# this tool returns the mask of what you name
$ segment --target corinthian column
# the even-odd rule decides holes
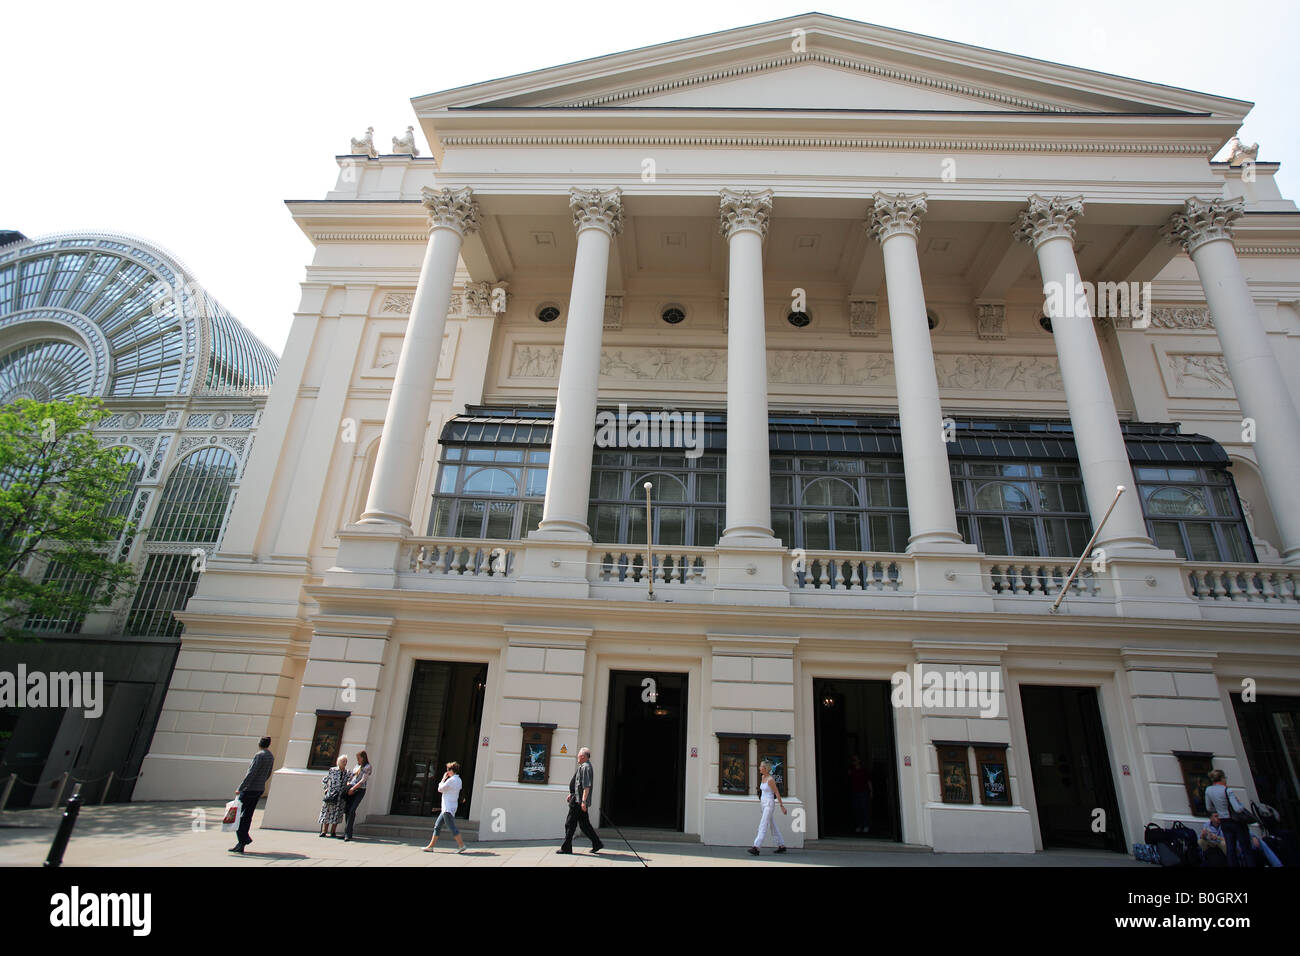
[[[877,192],[866,227],[881,244],[884,263],[910,525],[908,551],[968,550],[957,529],[941,407],[920,271],[917,247],[920,219],[927,209],[924,195],[889,195]]]
[[[772,190],[755,191],[721,190],[720,227],[728,242],[729,258],[728,308],[726,525],[720,545],[777,545],[771,529],[766,349],[762,262],[762,249],[772,207]]]
[[[1168,240],[1182,245],[1192,259],[1198,274],[1243,417],[1255,420],[1256,454],[1281,538],[1283,561],[1291,565],[1300,564],[1300,507],[1295,507],[1294,489],[1300,474],[1300,419],[1242,273],[1231,240],[1232,223],[1244,214],[1242,201],[1191,199],[1171,218],[1164,231]]]
[[[1018,239],[1032,244],[1037,255],[1075,441],[1093,528],[1099,527],[1121,484],[1126,490],[1105,525],[1096,545],[1108,550],[1153,549],[1148,534],[1088,302],[1074,291],[1083,288],[1074,252],[1075,223],[1083,213],[1082,197],[1045,199],[1034,194],[1020,215],[1015,230]]]
[[[559,381],[543,520],[530,537],[591,541],[587,518],[592,463],[608,264],[612,237],[622,230],[621,189],[574,189],[570,193],[570,206],[577,235],[577,248]]]
[[[429,211],[430,235],[402,345],[366,505],[360,524],[391,523],[409,531],[411,506],[421,450],[423,446],[451,292],[463,238],[473,233],[479,225],[478,207],[469,188],[435,190],[427,187],[422,190],[423,203]]]

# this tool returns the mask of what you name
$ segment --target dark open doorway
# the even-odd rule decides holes
[[[1126,852],[1126,846],[1096,689],[1090,687],[1020,686],[1039,825],[1044,848],[1057,847],[1105,849]],[[1096,815],[1098,809],[1104,811],[1104,820]]]
[[[680,830],[684,829],[687,675],[678,673],[611,671],[604,755],[603,788],[599,803],[606,818],[621,827],[644,827]]]
[[[466,819],[469,815],[487,673],[487,664],[452,662],[416,661],[412,677],[391,812],[395,814],[430,816],[441,811],[441,797],[437,790],[446,763],[456,760],[461,766],[462,791],[457,816]]]
[[[900,841],[901,834],[894,724],[889,681],[813,679],[817,769],[818,837],[856,837]]]
[[[1249,766],[1259,800],[1277,810],[1287,829],[1300,829],[1300,696],[1261,696],[1251,702],[1241,701],[1241,694],[1232,694],[1232,700]],[[1230,781],[1229,785],[1240,785],[1243,781]]]

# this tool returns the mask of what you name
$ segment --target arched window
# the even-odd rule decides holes
[[[189,455],[176,464],[167,481],[149,536],[152,541],[215,543],[219,537],[231,492],[230,485],[238,473],[238,463],[232,454],[223,448],[211,446]]]
[[[105,509],[108,516],[113,517],[120,517],[126,514],[132,500],[137,485],[142,475],[144,462],[141,456],[133,449],[128,446],[120,445],[118,449],[119,458],[130,464],[131,468],[130,474],[117,486],[116,493],[111,504]]]

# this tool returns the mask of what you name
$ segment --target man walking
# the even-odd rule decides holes
[[[565,840],[557,854],[572,854],[572,842],[575,830],[580,827],[584,835],[592,842],[592,854],[599,852],[603,844],[590,822],[588,814],[591,804],[594,773],[590,760],[590,750],[584,747],[578,751],[577,758],[578,765],[570,782],[568,801],[569,807],[565,827]]]
[[[244,846],[252,842],[249,831],[254,810],[265,790],[274,765],[274,758],[269,749],[271,741],[271,737],[262,737],[259,741],[259,751],[253,758],[250,767],[236,793],[241,805],[240,821],[237,833],[237,843],[229,852],[244,853]]]

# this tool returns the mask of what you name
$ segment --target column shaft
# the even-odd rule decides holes
[[[1295,484],[1300,475],[1300,418],[1269,342],[1229,238],[1206,241],[1191,252],[1243,416],[1255,420],[1255,451],[1281,540],[1284,563],[1300,565],[1300,507],[1296,507]]]
[[[751,544],[775,545],[771,525],[768,403],[762,249],[772,202],[770,191],[755,192],[723,190],[721,205],[722,229],[728,240],[728,308],[726,517],[722,542],[728,545]]]
[[[591,541],[587,518],[593,454],[608,265],[612,237],[621,227],[621,192],[617,189],[603,192],[599,190],[573,190],[570,202],[577,232],[577,248],[562,356],[543,518],[534,537]]]
[[[1149,537],[1090,309],[1078,290],[1083,288],[1073,248],[1074,220],[1083,213],[1081,200],[1044,199],[1034,196],[1018,227],[1021,238],[1034,244],[1044,285],[1048,317],[1051,321],[1089,511],[1094,529],[1098,527],[1115,497],[1117,485],[1126,489],[1105,525],[1096,545],[1109,551],[1153,548]]]
[[[431,231],[402,345],[364,514],[360,524],[391,523],[410,530],[412,500],[428,423],[428,415],[440,355],[447,312],[463,237],[477,227],[477,208],[468,189],[435,191],[426,188],[424,201],[431,211]]]
[[[966,549],[957,528],[942,411],[928,324],[917,247],[919,219],[926,209],[924,197],[876,194],[870,226],[882,246],[903,453],[910,528],[908,551]]]

